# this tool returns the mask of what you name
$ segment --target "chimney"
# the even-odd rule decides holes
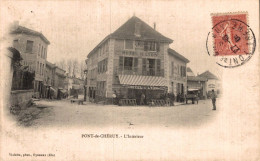
[[[154,21],[154,30],[156,30],[156,23]]]
[[[135,36],[140,37],[141,36],[140,32],[141,28],[141,23],[140,22],[136,22],[135,25]]]

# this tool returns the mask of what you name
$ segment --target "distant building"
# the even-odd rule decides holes
[[[208,71],[206,71],[203,73],[197,76],[202,77],[207,79],[206,87],[207,89],[207,93],[209,93],[214,89],[217,93],[221,93],[221,82],[219,78],[207,70]]]
[[[169,57],[168,58],[170,68],[169,71],[169,75],[170,85],[168,85],[169,89],[169,91],[174,93],[176,96],[179,92],[181,94],[185,94],[187,90],[186,88],[187,86],[187,77],[186,66],[188,62],[189,64],[189,60],[185,58],[185,57],[178,53],[174,50],[170,48],[168,50]]]
[[[181,92],[185,93],[187,80],[186,75],[186,64],[190,61],[168,47],[174,41],[164,36],[137,17],[134,16],[125,23],[114,32],[106,37],[88,54],[88,58],[86,61],[88,71],[87,78],[87,94],[90,99],[101,100],[105,100],[108,98],[112,98],[113,93],[117,93],[118,97],[125,98],[135,98],[138,104],[142,92],[146,95],[146,100],[148,101],[152,98],[160,98],[160,95],[166,92],[175,92],[173,93]]]
[[[188,68],[187,66],[187,76],[195,76],[195,75],[189,66]]]
[[[65,84],[64,89],[68,90],[69,94],[69,95],[73,95],[73,90],[77,90],[79,94],[83,94],[84,90],[84,86],[85,80],[80,78],[73,77],[67,76],[64,83]]]
[[[59,91],[64,93],[65,91],[65,83],[66,75],[65,73],[66,71],[60,68],[54,64],[50,63],[51,62],[46,61],[45,79],[44,85],[45,83],[46,88],[44,88],[44,93],[46,94],[42,97],[47,97],[48,90],[51,88],[54,90],[55,90],[55,94],[54,98],[56,98]]]
[[[51,86],[54,87],[55,72],[55,68],[56,68],[55,64],[49,63],[51,62],[46,61],[46,68],[45,79],[45,83],[47,86]]]
[[[66,74],[66,71],[62,69],[57,66],[56,65],[55,70],[54,83],[54,87],[58,89],[62,89],[66,86],[63,86],[66,84],[64,84],[66,77],[65,72]]]
[[[188,91],[198,90],[199,92],[199,98],[204,99],[206,98],[207,94],[207,88],[206,83],[207,85],[207,79],[202,77],[196,76],[188,76],[187,79],[187,87]]]
[[[43,94],[44,82],[44,77],[46,65],[47,51],[48,46],[50,43],[45,36],[41,33],[25,27],[21,26],[20,27],[18,23],[16,23],[12,26],[10,34],[13,40],[13,47],[18,50],[21,54],[23,59],[22,61],[22,65],[27,66],[28,66],[28,70],[31,71],[35,72],[34,88],[34,92],[39,92],[41,96],[42,92]]]

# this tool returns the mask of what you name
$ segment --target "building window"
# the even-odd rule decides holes
[[[18,49],[18,40],[13,40],[13,47],[17,49]]]
[[[135,48],[144,49],[144,42],[142,41],[137,40],[136,42],[135,40]]]
[[[156,71],[159,75],[159,73],[162,74],[161,71],[161,60],[159,59],[158,58],[156,63],[157,63],[156,65],[157,67]]]
[[[119,71],[124,73],[125,74],[136,74],[138,71],[138,58],[132,57],[124,57],[120,56],[119,59]]]
[[[124,57],[124,70],[132,70],[133,62],[133,57]]]
[[[153,41],[145,41],[144,44],[144,50],[147,51],[159,51],[159,45],[160,47],[159,43],[157,43]]]
[[[38,74],[39,72],[39,62],[37,62],[37,69],[36,70]]]
[[[42,63],[40,63],[40,68],[39,75],[41,75],[42,67]]]
[[[152,75],[151,76],[155,75],[155,59],[147,59],[148,61],[148,75]]]
[[[133,47],[134,41],[132,40],[126,40],[124,41],[125,43],[125,49],[130,50],[134,49],[134,45]]]
[[[181,66],[180,70],[181,68],[181,75],[182,77],[186,77],[186,67],[185,66]]]
[[[39,57],[40,55],[41,45],[39,43],[38,55]]]
[[[174,62],[171,62],[171,76],[175,75],[174,74]]]
[[[47,57],[47,48],[45,48],[45,60]]]
[[[32,53],[33,45],[33,41],[27,40],[26,49],[27,54],[28,53]]]
[[[43,65],[43,69],[42,72],[43,70],[42,75],[44,75],[45,67],[44,63]]]
[[[43,58],[45,58],[45,49],[47,48],[44,48],[43,54]]]
[[[42,45],[41,54],[41,59],[43,56],[43,47]]]
[[[143,58],[142,61],[143,65],[142,63],[142,71],[143,75],[147,75],[149,76],[160,75],[160,74],[158,71],[157,74],[156,73],[156,67],[155,62],[156,62],[155,60],[157,59],[149,59]],[[160,60],[161,59],[157,60],[157,70],[161,68]]]
[[[98,73],[103,73],[107,71],[107,61],[108,63],[107,58],[99,62],[98,63]]]

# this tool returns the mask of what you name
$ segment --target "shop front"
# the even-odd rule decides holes
[[[142,94],[145,96],[144,103],[147,104],[153,99],[161,99],[165,93],[166,93],[168,88],[167,89],[166,80],[162,77],[143,76],[135,75],[119,75],[119,79],[121,87],[120,90],[120,94],[118,94],[120,99],[135,99],[138,106],[140,104],[141,100]]]

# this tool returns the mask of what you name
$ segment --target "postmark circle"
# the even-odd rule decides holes
[[[255,51],[256,43],[256,39],[254,33],[250,27],[244,22],[240,20],[236,19],[232,19],[228,20],[224,20],[219,22],[213,26],[212,31],[208,33],[206,42],[206,46],[207,52],[209,56],[214,56],[216,59],[216,63],[221,66],[227,68],[232,68],[240,66],[244,64],[250,60],[253,55]]]

